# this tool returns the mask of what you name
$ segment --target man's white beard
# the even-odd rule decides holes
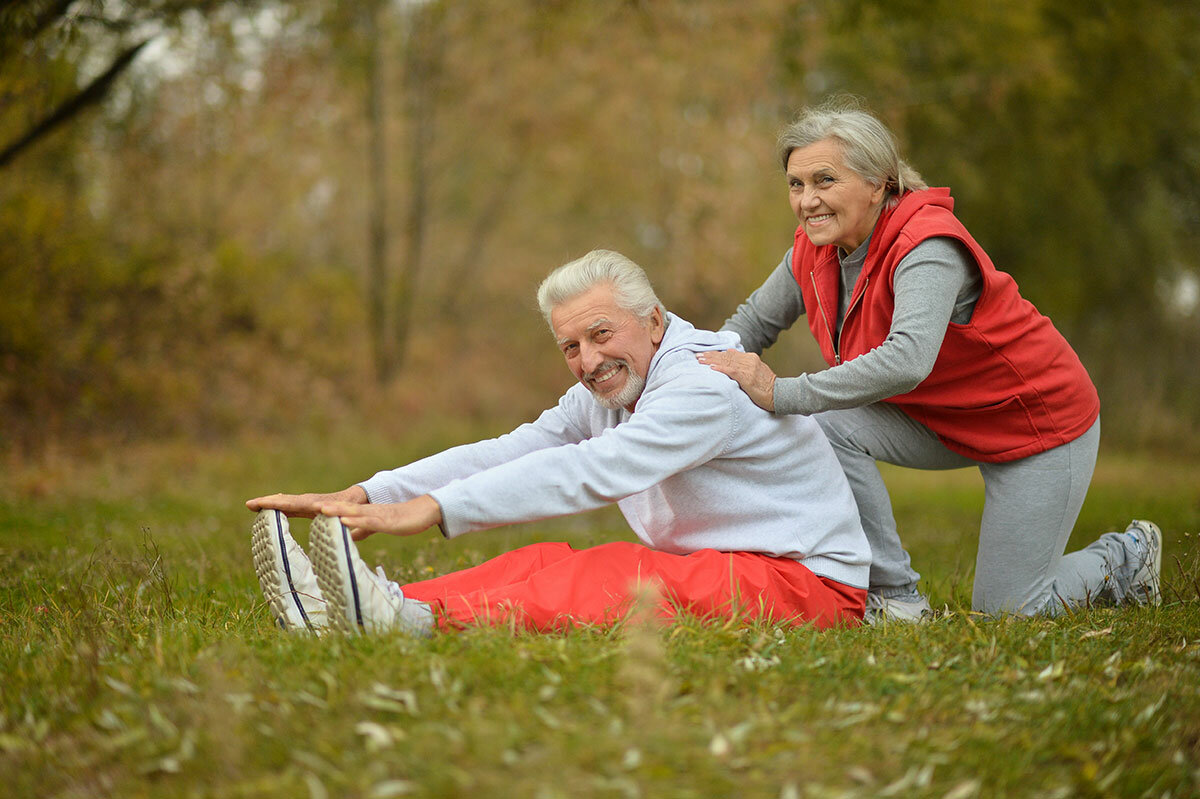
[[[626,372],[626,382],[623,388],[616,394],[610,397],[602,396],[585,383],[592,392],[595,399],[602,407],[613,410],[618,410],[632,404],[640,397],[645,385],[645,380],[635,373],[626,361],[622,360],[607,361],[588,375],[584,376],[585,380],[590,380],[592,375],[603,372],[615,365],[623,366]]]

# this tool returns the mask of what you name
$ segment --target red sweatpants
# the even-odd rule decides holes
[[[658,615],[671,619],[679,609],[701,616],[810,623],[819,629],[837,626],[857,626],[863,616],[866,591],[818,576],[797,561],[754,553],[704,550],[686,555],[667,554],[630,542],[615,542],[577,551],[565,543],[539,543],[513,550],[477,566],[401,587],[407,597],[430,603],[443,630],[479,624],[512,623],[516,626],[543,632],[576,624],[607,624],[623,618],[640,583],[655,583],[663,596]]]

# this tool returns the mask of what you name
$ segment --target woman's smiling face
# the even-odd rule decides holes
[[[833,139],[826,139],[792,151],[788,157],[787,172],[790,204],[809,240],[816,246],[832,244],[851,253],[869,237],[880,213],[885,187],[871,183],[848,168],[844,162],[841,143]]]

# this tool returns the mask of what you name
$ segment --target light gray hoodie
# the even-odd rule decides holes
[[[635,533],[648,547],[682,555],[702,549],[755,552],[798,560],[816,574],[854,587],[867,588],[870,552],[849,486],[829,443],[814,420],[805,416],[776,416],[755,406],[734,381],[695,360],[695,352],[740,348],[736,334],[699,330],[674,314],[667,314],[669,323],[633,413],[602,408],[584,385],[577,383],[535,421],[497,438],[459,446],[391,471],[384,471],[361,483],[372,503],[400,502],[428,493],[442,506],[443,531],[449,538],[475,530],[581,512],[617,502]]]

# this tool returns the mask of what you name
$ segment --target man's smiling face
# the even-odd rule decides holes
[[[551,313],[551,326],[559,347],[575,377],[588,388],[603,406],[614,409],[623,407],[631,411],[642,391],[650,363],[664,335],[665,327],[661,311],[656,308],[648,319],[640,320],[618,305],[610,286],[602,284],[559,304]]]

